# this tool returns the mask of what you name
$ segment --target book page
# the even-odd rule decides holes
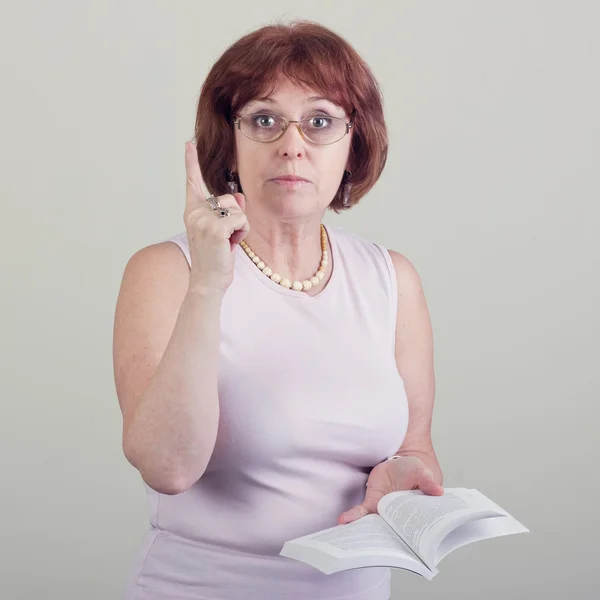
[[[369,514],[349,524],[339,525],[286,542],[279,555],[303,561],[327,573],[353,568],[369,566],[387,566],[407,569],[431,579],[432,573],[379,515]]]
[[[463,493],[463,489],[447,488],[442,496],[428,496],[419,490],[389,493],[380,500],[379,513],[407,544],[430,568],[435,567],[435,550],[438,544],[450,531],[468,520],[497,515],[497,511],[491,510],[489,506],[483,506],[479,499]]]
[[[465,545],[483,540],[512,534],[529,532],[529,530],[513,517],[509,515],[496,517],[479,519],[465,523],[449,533],[441,542],[435,553],[435,563],[436,565],[446,556],[451,552]]]
[[[349,524],[342,525],[307,536],[313,541],[328,545],[338,550],[347,551],[369,552],[373,550],[398,552],[415,556],[412,551],[403,540],[399,538],[386,522],[378,515],[367,515]]]
[[[435,565],[451,552],[467,544],[487,539],[520,533],[528,533],[529,529],[512,516],[508,512],[479,491],[475,489],[465,489],[460,492],[462,496],[471,498],[473,502],[487,505],[496,510],[500,516],[491,518],[485,518],[465,523],[448,534],[440,543],[435,554]]]

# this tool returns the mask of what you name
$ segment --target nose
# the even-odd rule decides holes
[[[302,156],[304,148],[307,142],[302,135],[299,129],[299,123],[290,123],[282,136],[277,140],[279,154],[285,157],[291,157],[289,156],[297,157]]]

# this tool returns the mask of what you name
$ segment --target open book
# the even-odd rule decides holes
[[[305,562],[326,574],[352,569],[376,566],[383,566],[411,571],[430,580],[438,573],[437,565],[446,555],[460,547],[476,541],[530,531],[499,506],[475,489],[457,488],[446,488],[442,496],[428,496],[419,490],[395,492],[385,495],[378,503],[378,514],[370,514],[350,523],[336,526],[285,542],[279,555]]]

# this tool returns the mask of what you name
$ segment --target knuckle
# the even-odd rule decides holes
[[[206,231],[210,224],[211,219],[209,217],[206,213],[200,210],[196,210],[189,214],[186,220],[186,226],[195,231],[203,232]]]
[[[191,227],[195,227],[196,226],[200,216],[197,208],[195,208],[187,212],[184,216],[184,220],[186,225]]]
[[[221,206],[227,208],[231,209],[232,207],[234,208],[237,203],[232,195],[228,194],[225,194],[217,197],[217,200]]]

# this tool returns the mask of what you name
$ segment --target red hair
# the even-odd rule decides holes
[[[375,184],[384,168],[387,159],[388,141],[387,129],[384,119],[382,98],[378,84],[367,64],[344,38],[316,22],[297,20],[288,25],[278,24],[265,26],[246,35],[227,48],[211,69],[202,87],[198,103],[195,127],[195,138],[201,172],[209,191],[216,195],[230,194],[225,173],[234,159],[235,147],[232,117],[249,101],[272,94],[277,77],[282,74],[301,87],[309,87],[343,108],[354,119],[354,124],[349,159],[352,185],[348,208],[357,203]],[[336,212],[343,210],[341,184],[329,207]]]

